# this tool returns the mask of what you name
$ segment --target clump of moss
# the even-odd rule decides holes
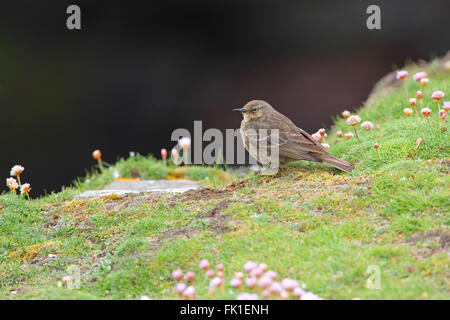
[[[151,155],[146,157],[138,154],[138,155],[124,159],[119,160],[114,166],[118,171],[121,177],[139,178],[155,180],[167,178],[169,169],[162,161],[158,161],[153,157]]]
[[[216,167],[201,166],[197,165],[183,166],[179,166],[156,159],[151,155],[145,156],[138,154],[132,157],[119,159],[115,164],[108,167],[100,173],[93,168],[84,179],[78,179],[75,183],[75,187],[82,190],[99,189],[112,182],[118,177],[125,178],[132,178],[146,180],[175,179],[185,179],[199,181],[206,185],[218,186],[232,181],[236,176],[232,170],[225,171]]]

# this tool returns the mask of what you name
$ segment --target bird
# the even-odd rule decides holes
[[[355,165],[352,163],[329,154],[325,148],[308,133],[295,125],[291,120],[276,110],[267,102],[260,100],[252,100],[243,107],[233,109],[233,111],[242,113],[243,119],[241,123],[240,132],[246,150],[260,163],[267,163],[267,159],[262,159],[260,153],[250,146],[250,141],[257,141],[258,145],[264,138],[268,148],[273,147],[278,145],[279,155],[279,164],[284,164],[295,161],[303,160],[328,164],[347,173],[352,171]],[[276,144],[276,140],[270,138],[272,133],[269,133],[264,137],[260,135],[260,129],[265,129],[269,132],[277,128],[279,136],[277,145],[272,146],[272,141]]]

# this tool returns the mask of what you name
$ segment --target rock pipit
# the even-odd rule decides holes
[[[254,100],[247,103],[244,107],[232,110],[242,113],[244,118],[241,124],[240,131],[245,147],[250,154],[261,163],[267,163],[267,159],[261,159],[260,152],[256,151],[257,148],[251,147],[249,141],[256,141],[258,145],[262,142],[269,148],[273,148],[272,141],[278,140],[279,163],[283,164],[294,161],[303,160],[325,163],[346,172],[350,172],[354,168],[354,164],[333,156],[328,153],[324,147],[309,134],[295,125],[290,119],[278,112],[271,106],[267,102],[259,100]],[[278,128],[278,139],[270,139],[271,134],[270,131]],[[270,132],[262,138],[260,129],[264,129]]]

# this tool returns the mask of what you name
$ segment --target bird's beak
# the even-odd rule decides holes
[[[244,113],[248,111],[243,108],[238,108],[231,110],[235,112],[239,112]]]

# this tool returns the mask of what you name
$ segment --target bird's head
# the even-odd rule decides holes
[[[242,113],[245,121],[251,121],[263,119],[269,114],[273,111],[273,109],[267,102],[260,100],[253,100],[249,102],[242,108],[233,109],[233,111],[240,112]]]

